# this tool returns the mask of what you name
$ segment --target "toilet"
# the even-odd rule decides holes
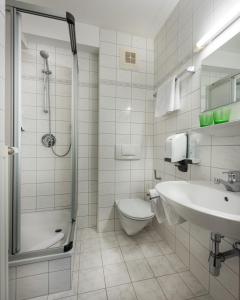
[[[116,204],[118,211],[119,215],[120,223],[125,232],[129,235],[133,235],[139,232],[146,226],[147,226],[154,216],[154,214],[151,210],[151,207],[150,202],[144,200],[139,198],[136,198],[132,199],[124,199],[116,200]]]

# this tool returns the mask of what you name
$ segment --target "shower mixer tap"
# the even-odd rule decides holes
[[[52,122],[51,117],[50,88],[50,75],[53,73],[49,70],[49,66],[48,61],[49,55],[46,51],[42,50],[40,52],[41,57],[44,59],[44,68],[42,71],[43,75],[43,79],[44,99],[44,103],[43,112],[48,114],[49,131],[48,133],[43,135],[41,141],[42,141],[42,145],[48,148],[51,148],[51,150],[55,156],[60,157],[65,157],[70,152],[71,148],[71,142],[70,140],[69,146],[66,152],[62,154],[58,154],[54,148],[53,148],[56,144],[56,138],[52,133],[51,120]]]

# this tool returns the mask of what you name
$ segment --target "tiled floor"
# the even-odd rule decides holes
[[[145,230],[136,236],[130,237],[121,231],[116,232],[98,233],[93,229],[86,229],[80,230],[75,248],[73,284],[73,292],[46,297],[35,298],[34,300],[52,300],[56,299],[73,300],[177,300],[193,299],[197,300],[212,300],[204,288],[192,274],[187,269],[181,261],[156,232],[150,227]]]

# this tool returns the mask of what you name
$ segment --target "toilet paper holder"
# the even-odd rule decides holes
[[[154,179],[157,180],[161,180],[163,179],[159,176],[157,176],[157,171],[158,170],[154,169]]]

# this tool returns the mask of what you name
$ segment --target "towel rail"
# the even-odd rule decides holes
[[[176,80],[180,79],[181,77],[187,73],[193,74],[197,71],[195,71],[195,66],[190,66],[188,67],[181,72],[176,76]],[[153,97],[157,97],[157,91],[155,91],[153,95]]]

